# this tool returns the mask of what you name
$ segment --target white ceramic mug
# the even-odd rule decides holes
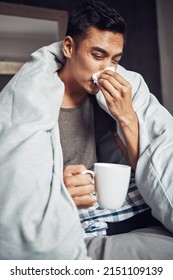
[[[125,200],[127,194],[130,178],[131,171],[131,167],[127,165],[116,164],[102,163],[95,163],[94,166],[94,172],[90,170],[85,170],[85,171],[81,173],[84,174],[88,173],[92,175],[94,179],[95,188],[97,200],[100,206],[104,208],[113,209],[120,208],[123,204]]]

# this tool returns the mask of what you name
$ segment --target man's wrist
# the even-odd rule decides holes
[[[134,111],[133,113],[124,115],[120,117],[118,121],[121,129],[121,130],[128,129],[132,130],[133,128],[138,127],[138,118],[136,113]]]

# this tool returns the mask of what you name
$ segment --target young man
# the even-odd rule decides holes
[[[91,195],[94,190],[90,175],[81,175],[82,170],[93,168],[94,162],[99,161],[106,162],[129,163],[135,171],[139,150],[139,136],[138,119],[132,104],[132,88],[130,83],[119,73],[108,70],[104,71],[105,68],[110,67],[117,69],[118,64],[123,54],[126,32],[126,28],[123,18],[114,10],[106,6],[103,3],[91,2],[82,4],[80,8],[78,8],[72,12],[68,23],[66,36],[63,42],[63,53],[66,61],[62,68],[58,71],[58,75],[65,85],[65,89],[59,117],[60,135],[64,159],[64,181],[67,188],[78,208],[82,224],[85,230],[85,236],[90,237],[101,235],[126,232],[138,227],[146,226],[146,219],[148,219],[148,225],[156,221],[148,214],[149,208],[143,200],[135,185],[134,176],[132,178],[126,203],[119,211],[115,210],[101,209],[96,202],[95,197]],[[125,141],[127,158],[123,157],[121,152],[118,148],[112,133],[112,129],[116,132],[116,122],[107,117],[103,110],[99,109],[96,101],[93,102],[94,97],[100,90],[103,94],[109,110],[112,116],[117,120]],[[98,85],[93,82],[92,74],[101,71],[101,74],[99,78]],[[125,220],[135,215],[131,222],[115,224],[113,222]],[[147,210],[143,215],[136,216],[136,215]],[[106,158],[103,154],[103,150],[106,151]],[[112,155],[113,150],[114,158]]]
[[[32,54],[29,60],[1,93],[0,98],[1,113],[0,156],[0,222],[1,226],[0,237],[0,258],[51,259],[86,259],[87,255],[83,240],[83,232],[80,225],[76,204],[86,236],[97,236],[86,240],[89,256],[100,259],[173,258],[172,235],[163,227],[134,231],[120,235],[108,236],[115,233],[124,232],[156,223],[148,211],[151,207],[152,214],[171,232],[173,232],[172,207],[173,203],[171,162],[173,158],[172,146],[173,140],[173,120],[169,114],[149,92],[145,83],[139,74],[127,71],[118,65],[123,52],[126,31],[124,22],[114,9],[108,7],[101,2],[89,1],[73,12],[69,20],[66,36],[63,41],[41,49]],[[80,174],[85,169],[92,169],[95,161],[101,161],[130,164],[135,172],[137,187],[132,176],[127,200],[123,207],[114,211],[99,208],[92,195],[94,187],[88,174]],[[101,70],[98,85],[93,84],[92,75]],[[103,69],[114,66],[116,72]],[[149,224],[140,220],[150,217]],[[167,247],[166,254],[163,248]],[[135,246],[138,247],[134,254]]]

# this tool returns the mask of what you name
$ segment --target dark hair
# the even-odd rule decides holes
[[[123,36],[125,42],[126,34],[126,25],[123,19],[118,13],[116,10],[102,2],[100,1],[92,0],[90,1],[86,1],[81,4],[75,9],[70,13],[69,19],[67,27],[66,36],[71,36],[74,40],[76,44],[80,43],[81,41],[87,37],[88,32],[91,27],[95,27],[101,30],[106,30],[111,31],[117,33],[121,33]]]

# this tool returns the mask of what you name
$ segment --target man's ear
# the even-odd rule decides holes
[[[72,37],[68,36],[66,36],[63,41],[63,53],[66,58],[71,58],[72,53],[74,48],[74,42]]]

